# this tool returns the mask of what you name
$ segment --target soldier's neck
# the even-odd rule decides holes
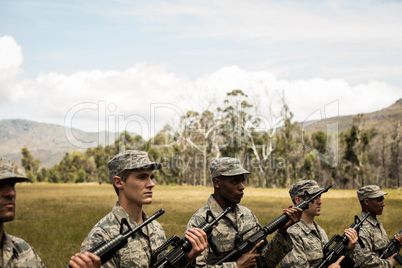
[[[136,223],[139,224],[143,222],[142,211],[142,205],[136,204],[132,202],[128,202],[127,200],[123,199],[119,199],[119,204]]]
[[[314,216],[309,215],[305,213],[303,213],[301,217],[305,222],[309,224],[313,224],[314,220]]]
[[[0,249],[2,249],[3,245],[4,228],[4,224],[2,221],[0,224]]]

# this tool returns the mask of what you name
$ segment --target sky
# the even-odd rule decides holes
[[[119,132],[127,130],[141,134],[145,138],[151,137],[166,124],[177,124],[178,118],[190,109],[201,111],[222,105],[227,92],[241,88],[255,108],[254,113],[269,119],[279,115],[284,100],[298,121],[377,111],[395,103],[402,95],[402,2],[385,0],[349,1],[336,0],[332,1],[263,1],[255,0],[235,1],[142,1],[120,0],[98,1],[0,0],[0,119],[24,119],[60,125],[92,132],[103,130]]]

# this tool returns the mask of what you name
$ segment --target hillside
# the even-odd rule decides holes
[[[70,152],[79,151],[84,152],[86,148],[80,148],[72,144],[66,136],[65,128],[62,126],[42,123],[25,120],[18,119],[14,120],[0,120],[0,155],[16,162],[17,166],[21,166],[20,162],[21,156],[21,148],[26,147],[33,153],[34,157],[41,160],[41,165],[48,168],[56,164],[62,159],[66,152],[72,153]],[[72,133],[77,141],[84,142],[95,142],[99,140],[99,133],[84,132],[73,128]],[[114,142],[113,135],[109,135],[106,132],[106,137],[111,137],[111,139],[107,140],[107,144],[111,144]]]
[[[49,168],[59,162],[67,152],[79,151],[83,152],[87,149],[78,147],[71,143],[67,137],[65,129],[63,126],[42,123],[18,119],[14,120],[0,120],[0,155],[10,159],[20,166],[21,152],[21,148],[26,147],[33,153],[34,157],[41,159],[41,166]],[[365,127],[375,127],[385,132],[391,130],[397,121],[402,121],[402,98],[392,105],[381,110],[370,113],[364,115],[365,123]],[[352,125],[354,115],[337,117],[316,121],[305,122],[301,123],[307,135],[311,135],[314,131],[321,130],[327,132],[327,125],[337,123],[339,132],[344,131]],[[73,128],[72,133],[77,141],[84,142],[97,142],[100,136],[106,135],[106,145],[113,144],[116,134],[102,132],[101,134],[94,132],[86,132]]]
[[[402,121],[402,99],[400,99],[390,106],[381,110],[365,114],[364,114],[363,118],[365,122],[365,127],[368,128],[375,127],[380,128],[384,130],[389,129],[397,120]],[[326,132],[327,126],[333,124],[337,123],[339,132],[343,132],[353,125],[353,118],[357,115],[350,115],[348,116],[344,116],[334,117],[317,121],[304,122],[305,125],[308,125],[304,129],[307,135],[311,135],[315,131],[320,130]]]

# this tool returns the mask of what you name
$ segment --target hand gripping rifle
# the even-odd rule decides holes
[[[324,254],[323,260],[317,268],[326,268],[331,264],[337,261],[341,256],[345,256],[345,259],[341,263],[342,267],[353,268],[355,263],[350,258],[346,258],[346,254],[347,254],[349,250],[347,247],[349,240],[345,233],[341,236],[336,233],[325,246],[323,250]],[[350,227],[358,233],[362,224],[370,215],[369,213],[360,220],[358,216],[355,216],[355,221]],[[362,240],[358,237],[358,242],[363,249],[365,246]],[[337,243],[330,249],[329,249],[333,242]]]
[[[172,236],[161,246],[156,250],[152,257],[152,263],[156,263],[151,267],[156,268],[162,268],[173,267],[178,268],[183,267],[181,264],[184,258],[186,253],[190,252],[192,248],[191,243],[184,236],[181,240],[176,236]],[[207,235],[209,237],[211,236],[212,230],[215,224],[230,211],[231,207],[228,207],[218,216],[209,223],[209,217],[213,217],[211,211],[207,211],[206,220],[196,228],[202,229]],[[171,245],[175,247],[166,254],[166,255],[157,262],[156,261],[158,255],[163,251]]]
[[[401,266],[402,264],[402,257],[399,252],[400,248],[398,247],[399,241],[394,238],[391,239],[391,240],[387,245],[380,256],[381,259],[385,259],[391,256],[395,253],[397,253],[397,256],[396,254],[395,259]],[[402,230],[401,229],[398,233],[398,234],[402,234]]]
[[[235,249],[228,254],[217,262],[212,265],[221,265],[226,262],[231,262],[236,261],[239,257],[248,252],[257,244],[261,241],[265,239],[267,235],[271,234],[284,225],[289,221],[289,217],[285,214],[281,215],[266,225],[250,237],[242,242],[237,246],[235,244]],[[304,200],[295,205],[294,207],[301,208],[303,211],[309,207],[309,202],[314,203],[314,200],[323,193],[327,192],[332,186],[330,185],[311,196],[306,190],[305,195],[309,197],[307,200]]]
[[[93,253],[101,258],[101,264],[105,263],[112,258],[113,254],[122,248],[126,245],[129,237],[134,237],[135,233],[139,231],[143,227],[148,224],[155,219],[162,215],[165,211],[162,209],[156,212],[151,216],[133,229],[131,229],[128,223],[126,218],[123,218],[120,225],[120,233],[111,239],[107,241],[103,241],[97,244],[87,251]],[[123,232],[124,225],[129,229]],[[68,268],[72,268],[69,265]]]

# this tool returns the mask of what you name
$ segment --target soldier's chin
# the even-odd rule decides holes
[[[15,220],[14,219],[14,215],[15,217],[14,213],[10,214],[10,213],[7,215],[2,216],[4,217],[0,217],[0,222],[7,222]]]
[[[143,204],[151,204],[152,202],[152,198],[146,198],[148,199],[144,200]]]

